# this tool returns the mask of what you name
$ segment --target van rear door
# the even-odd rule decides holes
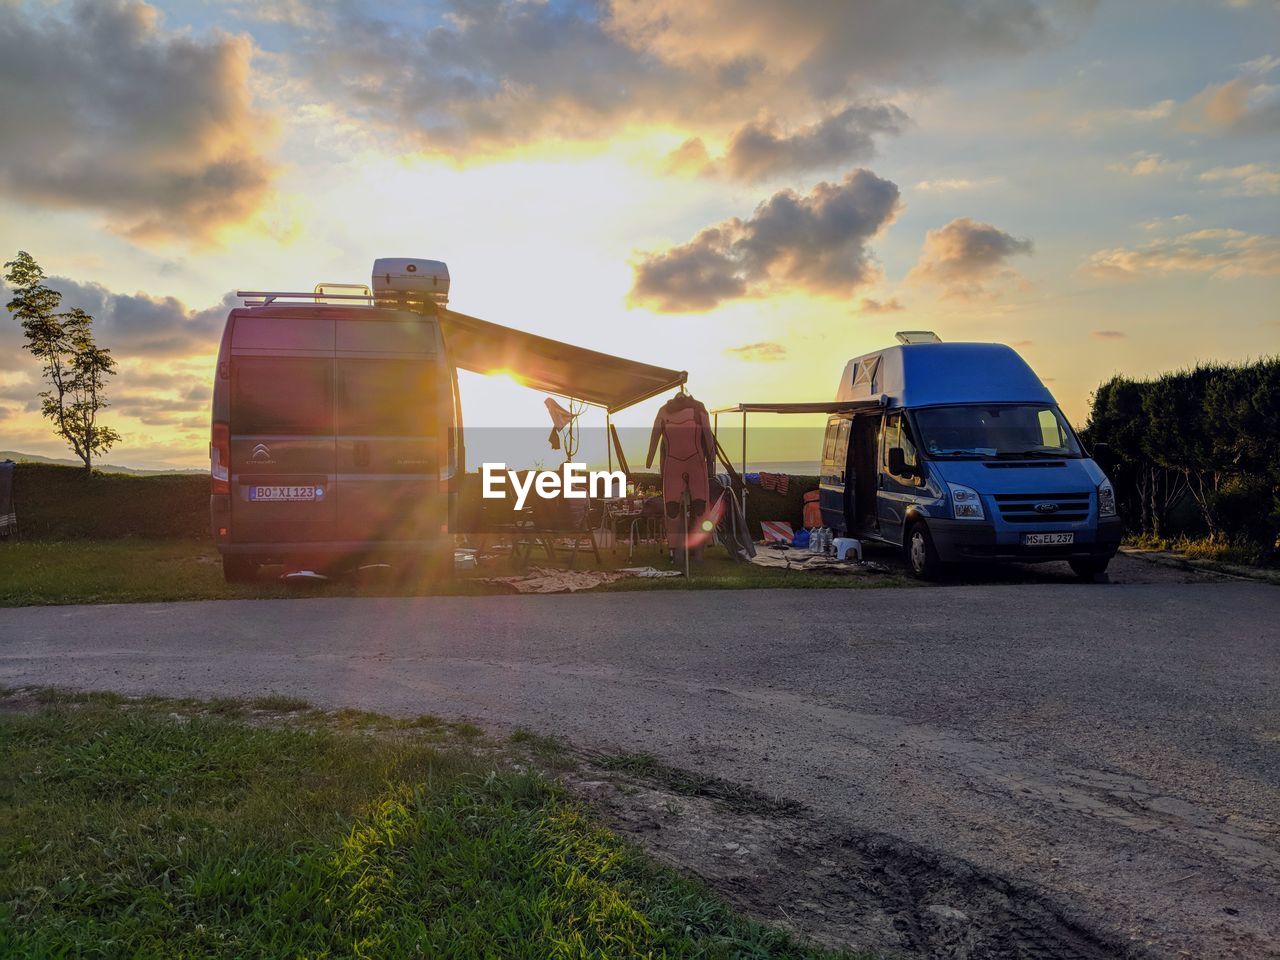
[[[435,320],[406,314],[396,319],[338,320],[336,365],[337,479],[335,494],[338,539],[371,544],[439,541],[448,518],[447,487],[440,481],[442,453],[451,439],[451,382],[444,361]]]
[[[288,553],[287,545],[330,540],[333,534],[334,424],[333,357],[329,355],[272,355],[265,353],[235,353],[234,340],[230,372],[231,539],[235,542],[271,545],[263,554]]]

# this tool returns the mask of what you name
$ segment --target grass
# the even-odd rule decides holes
[[[1129,539],[1129,544],[1139,549],[1180,554],[1187,559],[1243,566],[1261,566],[1268,552],[1263,546],[1244,540],[1226,540],[1208,537],[1192,538],[1185,537],[1169,538],[1156,537],[1148,534]]]
[[[226,585],[217,553],[211,544],[182,540],[144,541],[136,540],[51,542],[20,540],[0,544],[0,606],[83,603],[107,603],[307,596],[371,596],[441,594],[483,594],[503,591],[477,581],[483,577],[508,575],[513,572],[504,560],[445,580],[403,580],[389,571],[369,571],[352,578],[299,586],[281,583],[268,568],[254,585]],[[713,548],[691,578],[625,579],[596,589],[608,591],[691,589],[735,589],[781,587],[845,588],[871,586],[899,586],[907,581],[898,576],[858,577],[782,571],[734,563],[720,548]],[[640,565],[666,566],[665,551],[645,546],[630,560],[624,550],[603,553],[604,569]]]
[[[367,715],[334,718],[291,701],[265,706],[243,703],[238,717],[218,703],[54,694],[24,701],[10,693],[0,705],[0,955],[7,957],[428,957],[453,958],[826,957],[777,930],[736,915],[700,885],[656,864],[591,820],[586,810],[540,774],[511,766],[498,747],[426,718],[403,725]],[[395,736],[369,733],[375,723],[396,730]],[[415,731],[449,736],[418,738]]]

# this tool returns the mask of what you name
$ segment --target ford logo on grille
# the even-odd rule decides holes
[[[1057,512],[1059,508],[1058,503],[1047,502],[1035,504],[1035,511],[1041,514],[1052,514]]]

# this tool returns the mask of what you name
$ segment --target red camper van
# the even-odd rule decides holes
[[[433,260],[377,260],[372,287],[358,290],[321,285],[311,293],[244,292],[245,306],[229,312],[219,350],[212,402],[211,473],[211,527],[228,582],[251,580],[261,563],[282,562],[320,569],[352,564],[371,556],[391,555],[451,564],[452,552],[447,530],[450,486],[461,433],[455,372],[447,361],[436,308],[447,301],[449,278],[446,264]]]

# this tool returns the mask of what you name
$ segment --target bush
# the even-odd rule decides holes
[[[21,535],[26,539],[57,540],[138,538],[143,539],[206,539],[210,537],[209,480],[204,474],[183,474],[148,476],[94,472],[88,475],[82,468],[38,463],[20,463],[16,466],[14,494]]]
[[[1276,493],[1266,481],[1255,477],[1238,476],[1227,479],[1211,497],[1210,509],[1217,527],[1230,540],[1241,540],[1254,545],[1268,547],[1273,545],[1280,530],[1280,512],[1277,508]]]

